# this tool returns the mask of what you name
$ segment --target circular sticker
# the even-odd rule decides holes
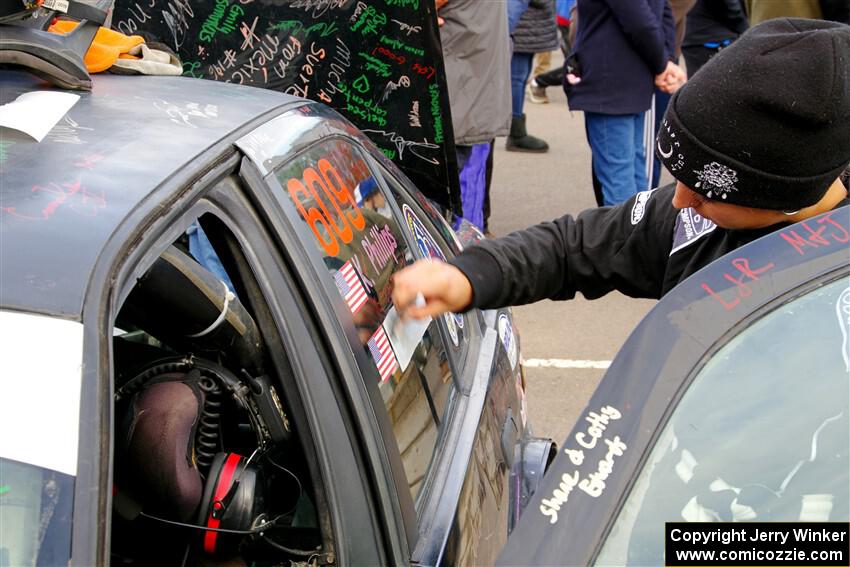
[[[452,341],[455,347],[459,346],[459,337],[457,328],[455,322],[454,314],[445,314],[444,317],[445,322]]]
[[[500,338],[508,356],[512,369],[516,368],[518,356],[518,350],[517,343],[512,324],[508,315],[503,313],[499,316],[498,323],[498,330]]]
[[[429,258],[439,259],[445,261],[445,256],[423,224],[408,205],[403,204],[403,211],[406,223],[411,233],[422,256]]]
[[[446,261],[446,257],[424,225],[421,221],[407,204],[403,204],[402,208],[406,223],[411,233],[422,256],[427,258],[438,259],[442,261]],[[446,314],[444,318],[452,341],[455,347],[459,347],[460,341],[458,329],[463,329],[464,326],[462,314]]]

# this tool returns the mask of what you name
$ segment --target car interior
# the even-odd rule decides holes
[[[325,564],[331,556],[320,526],[326,516],[309,459],[297,434],[284,384],[291,383],[291,371],[274,324],[258,326],[257,320],[271,322],[271,316],[236,238],[217,217],[207,214],[199,219],[154,261],[134,283],[116,318],[112,344],[114,357],[114,468],[111,555],[112,565],[230,565]]]

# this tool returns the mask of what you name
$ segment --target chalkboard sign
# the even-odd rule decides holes
[[[126,34],[149,33],[175,49],[184,64],[184,75],[273,89],[325,103],[343,114],[369,137],[386,156],[393,160],[426,195],[457,214],[461,213],[459,182],[451,121],[433,0],[116,0],[112,27]]]

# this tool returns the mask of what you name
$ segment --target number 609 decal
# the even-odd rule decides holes
[[[316,238],[328,256],[336,256],[340,251],[339,239],[346,245],[354,239],[354,230],[359,231],[365,227],[365,219],[350,191],[332,164],[326,159],[320,159],[317,164],[318,171],[312,167],[304,169],[303,182],[293,177],[287,181],[287,189],[297,209],[312,230]],[[305,208],[302,198],[315,200],[316,206]],[[349,204],[352,208],[344,213],[340,207],[344,204]],[[325,229],[320,231],[319,224]],[[330,210],[326,202],[330,204]]]

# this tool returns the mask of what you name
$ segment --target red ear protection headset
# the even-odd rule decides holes
[[[218,554],[224,552],[233,552],[241,540],[241,535],[263,523],[264,496],[263,491],[264,485],[261,469],[244,457],[234,453],[217,453],[211,466],[201,502],[198,521],[199,527],[206,528],[202,534],[202,547],[207,554]],[[230,530],[241,533],[236,537],[226,531]]]

